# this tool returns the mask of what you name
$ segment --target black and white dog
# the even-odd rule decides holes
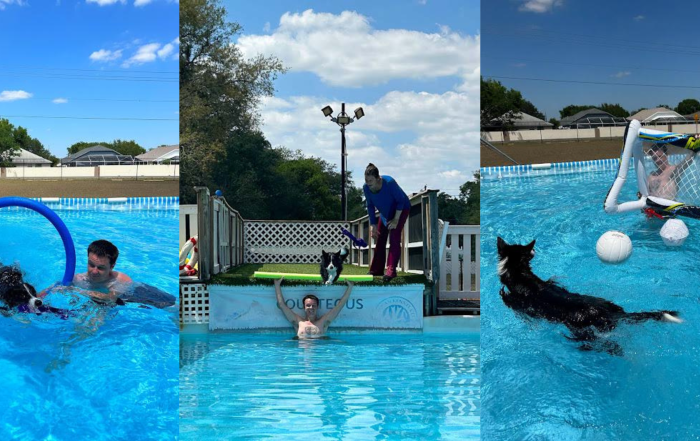
[[[41,307],[43,303],[42,300],[36,297],[36,291],[33,286],[23,281],[23,276],[20,270],[13,266],[0,266],[0,299],[4,304],[3,310],[8,311],[13,308],[28,308],[33,309]]]
[[[322,281],[327,285],[335,283],[343,270],[343,264],[349,254],[349,250],[347,246],[345,246],[335,253],[328,253],[322,250],[322,254],[320,268],[320,272],[322,277]]]
[[[622,355],[622,350],[615,342],[605,341],[600,345],[595,345],[598,338],[595,332],[610,332],[621,322],[636,323],[649,320],[665,321],[677,323],[683,322],[675,311],[657,311],[628,313],[620,306],[603,298],[573,293],[551,280],[542,280],[532,272],[530,262],[534,256],[535,240],[526,245],[509,245],[499,236],[497,243],[499,257],[498,272],[503,287],[499,291],[505,305],[514,310],[527,316],[565,325],[573,335],[567,339],[582,343],[581,350],[604,350],[615,355]]]

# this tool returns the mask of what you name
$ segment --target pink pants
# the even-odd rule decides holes
[[[396,277],[396,270],[400,257],[400,247],[402,231],[410,210],[407,209],[402,211],[397,227],[390,231],[382,222],[380,217],[377,225],[378,236],[376,243],[375,250],[369,272],[375,275],[380,275],[383,273],[388,276],[392,277]],[[388,257],[388,262],[386,259],[386,241],[390,235],[390,245]],[[386,272],[384,273],[384,265],[386,261]]]

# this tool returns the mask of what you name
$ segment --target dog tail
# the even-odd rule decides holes
[[[679,315],[677,311],[653,311],[649,312],[626,313],[623,320],[634,323],[649,320],[664,321],[674,323],[683,323],[683,320],[679,318]]]

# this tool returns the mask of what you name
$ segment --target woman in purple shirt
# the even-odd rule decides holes
[[[365,184],[363,188],[366,201],[370,224],[370,236],[375,239],[375,250],[370,269],[370,273],[376,276],[384,274],[384,281],[387,282],[396,276],[396,270],[400,257],[400,246],[402,230],[410,210],[410,202],[408,197],[393,178],[386,175],[380,177],[378,169],[375,165],[370,163],[365,170]],[[388,261],[386,259],[386,241],[389,236],[391,237]],[[379,211],[379,221],[375,216],[375,209]],[[386,260],[386,271],[384,266]]]

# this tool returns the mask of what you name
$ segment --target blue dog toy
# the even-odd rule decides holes
[[[359,238],[359,239],[352,235],[349,231],[342,227],[341,228],[342,233],[351,239],[355,246],[359,248],[364,247],[368,247],[368,244],[363,240],[365,239]]]

